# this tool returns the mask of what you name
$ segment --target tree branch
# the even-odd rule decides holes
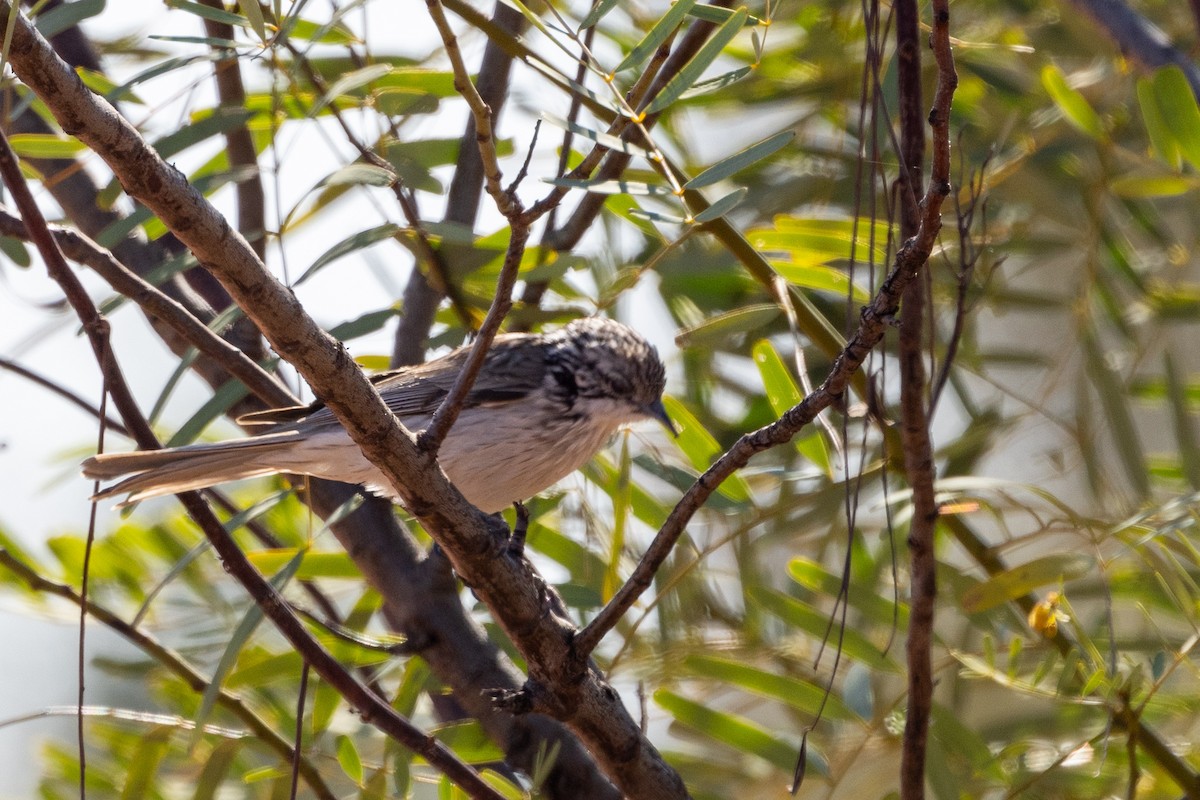
[[[106,161],[128,191],[152,209],[220,280],[273,344],[301,373],[371,460],[397,489],[409,509],[442,546],[457,571],[485,603],[530,664],[533,683],[557,702],[550,705],[585,741],[603,768],[628,795],[670,798],[687,796],[681,780],[654,749],[603,677],[571,654],[572,627],[567,621],[548,611],[548,588],[527,563],[506,557],[508,532],[502,522],[471,507],[389,411],[343,347],[317,326],[292,294],[268,273],[244,241],[178,171],[168,166],[106,102],[92,94],[25,21],[17,17],[10,59],[15,72],[48,106],[64,130],[78,137]],[[252,582],[247,587],[289,637],[304,630],[291,614],[276,616],[272,598]],[[0,23],[7,22],[12,3],[0,0]],[[184,495],[189,511],[204,515],[203,503],[198,508]],[[228,561],[242,556],[236,547],[221,556]],[[331,665],[312,662],[319,672]],[[370,707],[348,697],[357,708]]]
[[[263,611],[311,666],[358,710],[363,719],[423,757],[476,798],[501,798],[475,771],[458,759],[449,749],[408,722],[360,682],[315,640],[273,587],[252,565],[196,491],[178,495],[188,512],[204,532],[222,560],[224,568],[238,579]],[[108,344],[108,325],[65,262],[21,174],[18,164],[5,136],[0,133],[0,174],[13,196],[52,278],[58,283],[81,321],[104,374],[107,389],[127,426],[143,449],[156,449],[161,446],[136,403]],[[47,45],[30,30],[26,30],[34,44]],[[17,27],[22,29],[24,20],[17,17]],[[5,16],[12,12],[11,6],[5,6]],[[19,46],[14,36],[14,54]]]

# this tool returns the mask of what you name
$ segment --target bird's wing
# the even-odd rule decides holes
[[[546,358],[529,336],[507,335],[497,337],[463,406],[468,407],[520,400],[541,385],[546,371]],[[469,354],[468,346],[431,362],[375,375],[370,378],[390,410],[401,418],[431,415],[453,387]],[[338,425],[331,411],[319,400],[308,406],[275,409],[243,415],[238,422],[251,425],[274,424],[311,428]]]

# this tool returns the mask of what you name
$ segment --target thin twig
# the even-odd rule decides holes
[[[21,376],[63,398],[99,420],[103,420],[104,426],[109,429],[124,436],[129,436],[128,431],[120,422],[104,414],[102,410],[92,405],[86,400],[65,387],[20,365],[13,361],[0,357],[0,368]]]
[[[511,223],[511,235],[492,304],[481,326],[470,353],[452,388],[440,404],[426,429],[420,433],[417,440],[418,446],[427,453],[436,453],[457,417],[482,366],[492,342],[512,304],[512,295],[529,232],[529,225],[519,220]]]
[[[520,210],[513,197],[506,193],[501,183],[502,175],[494,140],[492,110],[482,98],[471,79],[455,35],[447,19],[440,0],[426,0],[427,8],[442,41],[451,64],[454,76],[454,88],[467,101],[475,123],[476,139],[484,167],[485,188],[502,214],[510,218]]]

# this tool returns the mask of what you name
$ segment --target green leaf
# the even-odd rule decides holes
[[[216,744],[205,760],[203,769],[200,774],[195,780],[195,792],[190,800],[216,800],[227,775],[229,774],[244,743],[242,740],[225,740]]]
[[[73,138],[63,138],[56,134],[14,134],[9,137],[9,142],[16,154],[23,158],[64,159],[71,159],[88,149],[83,143]]]
[[[355,319],[340,324],[329,329],[330,335],[342,342],[351,340],[379,330],[392,319],[400,315],[401,311],[399,305],[371,312],[367,312]]]
[[[773,304],[756,304],[743,306],[730,311],[718,314],[679,332],[675,339],[677,346],[683,348],[714,344],[718,342],[728,341],[730,336],[759,330],[774,322],[782,313],[778,306]]]
[[[633,67],[639,66],[659,48],[676,29],[695,4],[697,0],[677,0],[657,22],[643,38],[618,65],[612,72],[616,74]]]
[[[757,162],[766,158],[791,143],[795,137],[795,131],[785,131],[750,146],[706,169],[683,185],[688,190],[703,188],[729,177]]]
[[[214,8],[189,0],[166,0],[165,4],[168,8],[177,9],[197,16],[204,19],[240,28],[245,28],[249,26],[247,18],[218,8]]]
[[[250,26],[255,32],[261,42],[266,43],[268,38],[265,22],[259,0],[238,0],[238,5]]]
[[[348,555],[343,550],[320,551],[305,547],[260,550],[247,553],[247,558],[261,573],[271,574],[290,564],[298,557],[299,561],[293,572],[298,579],[309,580],[320,578],[336,578],[362,580],[362,573]]]
[[[394,237],[402,229],[394,223],[386,223],[379,226],[359,232],[337,243],[323,254],[296,280],[294,285],[298,286],[310,278],[326,266],[339,258],[377,243]]]
[[[733,9],[704,3],[699,3],[688,12],[690,16],[710,22],[721,24],[727,21],[737,12]],[[753,16],[748,16],[745,23],[748,26],[764,24],[760,18]]]
[[[745,187],[740,187],[719,199],[693,217],[692,222],[696,224],[703,224],[717,219],[723,216],[739,204],[748,193],[749,189]]]
[[[1171,197],[1182,195],[1200,188],[1200,180],[1194,176],[1169,173],[1154,173],[1142,171],[1123,175],[1108,182],[1108,188],[1117,196],[1130,199],[1143,199]]]
[[[132,800],[154,796],[157,783],[156,776],[160,765],[168,752],[172,731],[170,727],[155,725],[142,734],[135,746],[132,756],[127,762],[124,771],[124,781],[121,793],[121,800]]]
[[[743,717],[713,709],[665,689],[658,689],[653,696],[655,701],[673,716],[675,720],[703,735],[725,744],[739,751],[755,755],[767,760],[780,770],[790,773],[795,765],[797,751],[796,747],[772,735],[755,722]]]
[[[1148,497],[1150,489],[1144,453],[1130,407],[1129,394],[1110,366],[1090,325],[1082,331],[1086,368],[1103,407],[1125,474],[1140,498]]]
[[[202,695],[201,703],[194,720],[193,745],[199,740],[205,724],[211,715],[225,679],[236,665],[239,655],[251,638],[264,617],[263,611],[257,604],[252,602],[242,619],[231,635],[219,661]],[[297,553],[295,557],[270,579],[271,585],[278,591],[289,582],[300,565],[302,553]]]
[[[354,742],[349,736],[339,735],[336,740],[337,760],[345,775],[358,786],[362,788],[364,780],[363,765]]]
[[[1171,65],[1157,70],[1151,78],[1158,107],[1169,121],[1169,131],[1185,159],[1196,169],[1200,169],[1200,107],[1186,76],[1178,66]]]
[[[502,761],[505,755],[494,742],[488,737],[480,723],[475,720],[442,724],[432,731],[435,738],[454,751],[459,758],[468,763],[477,764]]]
[[[865,618],[878,625],[889,628],[895,624],[901,630],[907,630],[910,608],[904,603],[896,604],[891,597],[882,597],[872,588],[861,586],[852,580],[847,590],[846,600],[851,607],[863,614]],[[817,562],[798,556],[788,563],[788,576],[803,588],[831,597],[835,597],[842,592],[841,577],[830,572]]]
[[[964,612],[970,614],[983,612],[1031,593],[1044,586],[1066,582],[1087,575],[1094,567],[1094,558],[1081,552],[1053,555],[1035,559],[1025,564],[996,573],[963,592],[960,599]]]
[[[32,264],[30,253],[24,242],[9,236],[0,236],[0,252],[16,265],[23,268],[27,268]]]
[[[683,667],[693,674],[731,684],[752,693],[781,701],[811,716],[815,716],[825,701],[823,715],[831,719],[855,719],[856,715],[835,695],[827,696],[823,687],[801,679],[768,671],[728,658],[702,654],[691,654],[686,657]]]
[[[35,27],[44,38],[48,39],[78,24],[84,20],[99,14],[105,9],[106,4],[105,0],[75,0],[75,2],[63,3],[38,15],[34,20]]]
[[[1144,123],[1153,149],[1161,160],[1178,173],[1182,165],[1182,153],[1177,139],[1168,120],[1168,115],[1159,104],[1153,81],[1149,78],[1140,78],[1136,85],[1136,94]]]
[[[167,448],[185,445],[195,441],[204,429],[216,419],[224,414],[247,395],[248,391],[242,381],[234,379],[226,382],[186,421],[176,431],[166,444]]]
[[[190,147],[215,136],[245,125],[253,113],[240,109],[213,109],[195,115],[193,122],[157,140],[153,144],[161,157],[167,159]]]
[[[594,26],[618,4],[619,0],[600,0],[591,10],[580,23],[580,29],[586,29]]]
[[[620,193],[633,195],[658,196],[670,196],[675,193],[667,186],[634,181],[616,180],[587,180],[563,178],[545,178],[543,182],[566,188],[576,188],[599,194],[616,194]]]
[[[1195,420],[1187,399],[1187,388],[1171,356],[1168,352],[1164,357],[1168,399],[1173,421],[1175,438],[1179,451],[1183,474],[1193,490],[1200,491],[1200,445],[1198,441]]]
[[[317,186],[321,187],[337,185],[353,185],[390,186],[395,177],[391,171],[372,164],[354,163],[342,167],[319,182]]]
[[[764,339],[755,343],[752,349],[752,356],[763,380],[765,392],[776,415],[780,416],[801,402],[802,396],[799,388],[788,369],[770,341]],[[801,455],[815,465],[827,476],[832,477],[832,463],[824,439],[815,427],[809,434],[794,438],[794,443]]]
[[[681,100],[716,92],[740,80],[750,74],[754,69],[749,66],[745,66],[706,80],[698,82],[680,96]]]
[[[664,396],[663,401],[669,416],[679,430],[677,437],[673,440],[697,471],[702,472],[708,469],[716,455],[721,453],[721,446],[681,402],[670,396]],[[735,472],[731,475],[718,487],[718,491],[736,502],[747,503],[751,501],[752,494],[749,486],[741,475]]]
[[[740,7],[734,14],[714,32],[712,36],[690,61],[672,77],[646,109],[646,113],[657,113],[675,102],[681,95],[695,84],[703,73],[719,56],[727,44],[734,38],[744,25],[748,15],[746,7]]]
[[[851,627],[840,633],[835,627],[831,630],[829,614],[780,592],[759,587],[751,587],[748,594],[760,607],[792,626],[821,641],[829,630],[836,643],[839,634],[844,655],[861,662],[870,668],[896,673],[899,667],[860,631]]]
[[[540,116],[543,120],[556,127],[584,137],[606,148],[630,155],[639,156],[651,161],[656,160],[651,152],[612,135],[591,129],[574,122],[557,117],[547,112],[543,112]]]
[[[1081,93],[1070,87],[1062,73],[1053,64],[1047,64],[1041,72],[1042,84],[1067,121],[1076,128],[1093,139],[1101,141],[1107,139],[1107,133],[1100,117]]]
[[[848,296],[855,302],[865,304],[870,301],[870,294],[852,281],[846,271],[840,268],[818,263],[797,263],[775,259],[769,261],[773,270],[792,285],[813,290],[828,292],[843,300]]]
[[[332,102],[339,98],[388,75],[394,70],[390,64],[382,63],[376,63],[345,74],[331,85],[310,112],[310,116],[314,116]]]

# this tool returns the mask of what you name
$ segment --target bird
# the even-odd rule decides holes
[[[633,329],[613,320],[598,316],[577,319],[550,333],[507,333],[496,336],[457,418],[438,451],[438,460],[447,477],[474,506],[490,514],[538,494],[585,464],[622,425],[654,418],[676,433],[662,402],[666,372],[655,348]],[[128,494],[120,506],[157,496],[200,489],[235,480],[279,473],[299,474],[363,485],[375,493],[402,500],[387,479],[364,455],[330,410],[319,400],[312,405],[268,410],[245,415],[237,421],[247,426],[272,425],[267,432],[245,438],[148,451],[99,454],[82,462],[83,475],[103,481],[129,476],[95,493],[93,500]],[[458,377],[471,349],[464,346],[429,362],[376,375],[372,379],[384,402],[410,430],[424,429]]]

